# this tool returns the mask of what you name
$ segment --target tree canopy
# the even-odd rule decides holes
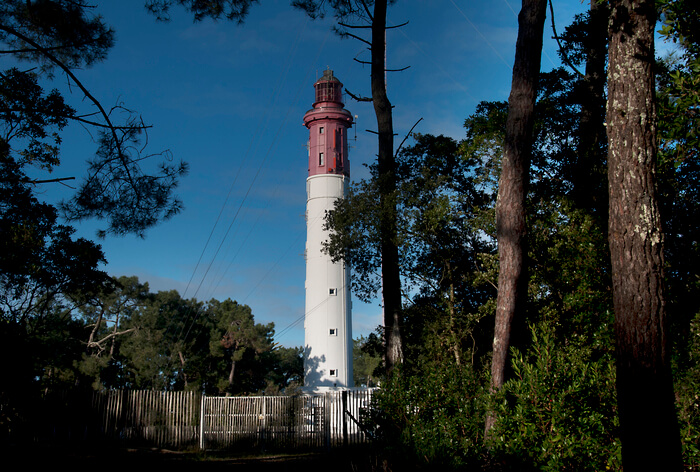
[[[178,213],[183,205],[174,193],[179,179],[188,171],[185,163],[174,163],[167,152],[151,153],[145,150],[142,140],[148,128],[139,115],[121,104],[105,105],[80,82],[80,70],[104,60],[114,41],[114,32],[101,16],[94,14],[87,4],[65,0],[28,2],[14,0],[5,2],[0,9],[0,53],[16,66],[1,72],[0,80],[0,117],[3,152],[3,182],[27,183],[33,189],[58,180],[35,177],[43,172],[50,172],[61,164],[61,132],[69,122],[77,122],[94,129],[96,133],[96,150],[89,160],[87,176],[80,184],[74,196],[59,205],[62,215],[72,222],[94,217],[107,222],[106,227],[100,231],[100,235],[133,233],[142,236],[153,225]],[[43,86],[59,75],[83,95],[76,102],[89,104],[78,109],[67,104],[66,99],[56,88],[46,93]],[[159,160],[157,172],[149,173],[144,170],[144,160]]]

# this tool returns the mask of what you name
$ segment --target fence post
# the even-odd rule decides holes
[[[206,416],[205,412],[206,412],[205,406],[206,400],[206,395],[202,394],[200,410],[200,437],[199,446],[201,451],[205,451],[205,438],[206,420]]]
[[[326,447],[328,451],[330,451],[331,445],[331,408],[332,402],[330,393],[326,392],[324,395],[324,430]]]
[[[348,438],[347,411],[348,413],[347,406],[348,400],[347,396],[348,392],[344,389],[342,392],[342,417],[343,439],[343,447],[347,449],[348,443]]]
[[[262,424],[261,448],[264,453],[266,445],[267,421],[267,407],[266,409],[267,403],[266,398],[263,393],[262,399],[261,397],[262,403]]]

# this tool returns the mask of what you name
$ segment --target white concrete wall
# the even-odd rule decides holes
[[[322,252],[322,243],[328,239],[328,233],[323,229],[326,212],[333,209],[336,200],[345,196],[347,179],[344,175],[321,174],[312,176],[307,179],[307,226],[306,261],[305,356],[305,386],[311,388],[325,387],[334,388],[348,388],[353,386],[352,363],[352,333],[350,287],[350,272],[343,262],[332,263],[330,256]]]

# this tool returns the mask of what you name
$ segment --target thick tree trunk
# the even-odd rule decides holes
[[[617,389],[621,431],[623,466],[626,472],[638,470],[680,470],[682,466],[679,430],[675,413],[665,306],[663,264],[663,236],[655,191],[656,125],[654,79],[654,31],[656,12],[653,0],[611,1],[607,116],[609,200],[609,240],[612,268],[617,364]]]
[[[381,209],[380,224],[383,305],[384,309],[385,361],[387,374],[390,374],[395,366],[403,361],[403,352],[400,328],[401,302],[401,289],[398,248],[396,239],[397,231],[396,203],[395,198],[396,181],[393,137],[392,106],[387,96],[385,78],[385,61],[387,0],[375,1],[372,25],[371,70],[371,84],[372,98],[378,125],[378,177]]]
[[[526,198],[533,138],[534,112],[538,77],[540,68],[544,24],[546,13],[547,0],[523,0],[519,20],[519,27],[507,121],[502,165],[496,210],[496,218],[499,260],[499,275],[491,376],[491,390],[496,391],[503,385],[513,319],[522,312],[527,293],[527,283],[525,259],[527,253],[525,245],[526,225]],[[486,419],[486,435],[495,421],[493,414],[489,413]]]

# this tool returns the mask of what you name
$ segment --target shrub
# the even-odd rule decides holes
[[[677,406],[683,450],[684,461],[686,470],[700,470],[700,396],[698,392],[700,392],[700,314],[697,314],[690,324],[689,337],[687,347],[687,364],[682,372],[679,366],[677,369],[675,387]]]
[[[477,463],[483,450],[482,443],[484,423],[483,396],[482,386],[471,366],[457,366],[453,364],[425,366],[420,373],[407,374],[398,370],[375,394],[372,407],[365,419],[376,435],[378,443],[386,457],[400,470],[439,466],[446,470]]]
[[[532,344],[524,355],[516,349],[512,349],[512,364],[514,375],[493,398],[493,406],[498,418],[490,439],[490,448],[494,456],[508,463],[518,463],[545,471],[558,471],[571,470],[582,471],[621,470],[620,441],[617,435],[618,425],[615,386],[614,362],[610,353],[596,354],[585,339],[570,339],[562,343],[556,342],[553,326],[546,323],[531,327]]]

